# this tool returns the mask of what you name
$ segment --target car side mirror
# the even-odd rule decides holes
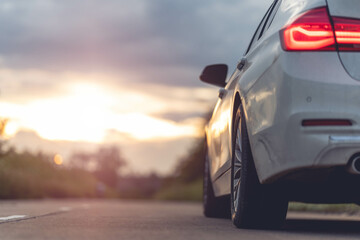
[[[200,78],[200,80],[206,83],[207,83],[221,87],[225,87],[226,83],[225,83],[227,75],[228,70],[228,66],[225,64],[216,64],[214,65],[209,65],[205,67],[202,73],[199,78]]]

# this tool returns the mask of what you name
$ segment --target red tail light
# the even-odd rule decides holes
[[[301,15],[293,22],[282,30],[281,31],[282,46],[284,50],[293,51],[328,51],[335,50],[335,42],[333,30],[330,21],[326,7],[311,10]]]
[[[288,26],[281,30],[281,40],[283,49],[289,51],[336,51],[334,33],[335,31],[336,41],[339,51],[360,51],[360,19],[354,19],[335,17],[332,18],[334,25],[334,32],[332,27],[326,7],[311,10],[301,15]]]
[[[335,32],[336,40],[338,44],[338,49],[341,51],[360,51],[360,20],[350,19],[345,18],[333,17]]]

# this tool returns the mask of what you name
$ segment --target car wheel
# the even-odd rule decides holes
[[[288,202],[281,194],[278,188],[274,185],[264,185],[259,182],[252,155],[244,114],[241,105],[236,113],[234,131],[231,176],[231,212],[233,224],[240,228],[271,229],[280,228],[283,224],[286,217]]]
[[[203,210],[204,214],[206,217],[217,218],[230,218],[230,196],[216,197],[215,196],[210,176],[210,169],[208,156],[207,152],[207,148],[205,146],[205,155],[204,153],[205,158],[203,184]]]

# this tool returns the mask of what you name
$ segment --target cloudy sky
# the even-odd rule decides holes
[[[203,122],[202,118],[216,102],[217,88],[202,84],[197,78],[205,65],[213,63],[227,63],[232,71],[247,46],[258,23],[270,4],[271,0],[178,0],[109,0],[105,1],[95,0],[0,0],[0,117],[10,119],[6,132],[8,142],[21,150],[42,151],[51,154],[61,154],[66,162],[73,151],[94,151],[100,144],[114,144],[119,146],[128,163],[128,171],[139,173],[154,171],[165,174],[173,169],[180,156],[185,155],[187,150],[201,134],[199,127]]]

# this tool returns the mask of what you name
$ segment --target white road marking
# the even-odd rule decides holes
[[[27,217],[27,215],[10,215],[12,216],[4,217],[0,217],[0,221],[6,221],[10,220],[19,219]]]

